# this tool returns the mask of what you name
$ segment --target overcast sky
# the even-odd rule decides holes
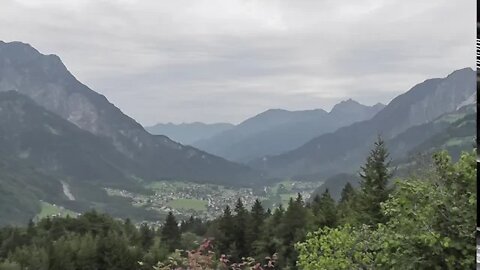
[[[70,0],[0,0],[0,40],[7,41],[17,40],[29,43],[43,53],[59,55],[72,73],[82,82],[104,95],[124,112],[145,125],[161,122],[226,121],[235,123],[269,108],[300,109],[322,108],[329,110],[335,103],[348,98],[370,105],[380,102],[386,103],[415,84],[431,77],[443,77],[456,69],[475,66],[476,1],[470,0],[342,0]]]

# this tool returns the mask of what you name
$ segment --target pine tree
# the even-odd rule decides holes
[[[280,234],[282,238],[282,250],[280,251],[280,255],[285,261],[285,267],[295,267],[295,262],[297,254],[294,248],[294,243],[298,242],[303,240],[306,234],[306,229],[308,225],[306,218],[306,208],[304,208],[302,196],[299,193],[295,201],[291,198],[290,198],[287,210],[283,216],[281,229]]]
[[[253,206],[251,210],[250,221],[247,228],[247,241],[248,243],[253,245],[254,242],[259,240],[262,233],[262,228],[266,215],[265,211],[261,203],[258,199],[256,199]]]
[[[343,203],[352,199],[355,194],[355,191],[353,187],[350,183],[351,182],[347,182],[343,189],[342,188],[340,203]]]
[[[154,242],[154,238],[155,234],[154,230],[151,229],[147,224],[143,223],[140,227],[140,244],[143,249],[143,250],[147,250],[151,247]]]
[[[327,188],[320,198],[319,203],[319,213],[322,218],[320,225],[321,227],[325,226],[330,227],[334,227],[337,223],[337,215],[335,202],[331,196],[328,189]]]
[[[35,224],[31,218],[28,223],[27,231],[27,235],[30,237],[34,237],[36,233],[35,228]]]
[[[389,154],[386,148],[385,143],[379,135],[374,145],[374,149],[371,150],[370,154],[367,158],[365,165],[361,167],[360,177],[362,178],[361,185],[361,202],[360,209],[363,214],[360,218],[360,222],[367,224],[374,224],[386,221],[381,211],[381,203],[386,201],[390,192],[388,185],[389,181],[392,177],[392,174],[389,170],[390,160],[388,160]]]
[[[303,208],[304,204],[304,203],[302,195],[299,193],[297,193],[297,197],[295,201],[296,202],[298,206],[302,206]]]
[[[219,227],[220,235],[218,240],[217,240],[219,252],[223,254],[227,254],[230,253],[229,248],[233,242],[234,241],[233,236],[234,226],[234,222],[232,214],[229,206],[227,205],[224,210],[223,214],[219,221]]]
[[[355,210],[356,205],[358,200],[357,199],[357,194],[355,190],[351,184],[347,182],[343,189],[341,194],[341,198],[338,205],[337,210],[339,222],[340,224],[351,223],[349,224],[355,223],[356,215],[359,214]]]
[[[166,243],[170,251],[172,252],[179,247],[181,238],[180,230],[178,226],[178,224],[172,212],[169,212],[165,222],[162,228],[161,234],[161,238],[164,243]]]
[[[234,218],[234,226],[233,237],[235,244],[236,249],[238,254],[232,254],[237,260],[242,258],[248,256],[248,248],[249,248],[246,229],[248,222],[248,214],[245,208],[241,199],[239,198],[235,206],[235,212],[236,214]]]

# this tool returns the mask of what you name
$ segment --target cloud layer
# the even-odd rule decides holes
[[[474,66],[475,40],[475,2],[470,0],[397,0],[356,0],[344,1],[322,0],[181,0],[169,1],[137,0],[2,0],[0,7],[0,39],[6,41],[18,40],[29,43],[44,53],[58,54],[76,77],[95,90],[105,95],[125,112],[143,124],[152,124],[157,122],[226,121],[235,123],[266,109],[273,108],[298,109],[321,108],[330,109],[333,104],[350,97],[366,104],[381,102],[388,103],[393,97],[428,77],[443,77],[455,69]]]

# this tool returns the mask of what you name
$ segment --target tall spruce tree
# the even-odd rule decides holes
[[[180,230],[178,226],[178,224],[175,217],[172,212],[169,212],[165,222],[162,228],[161,235],[161,240],[165,243],[166,243],[169,249],[172,253],[175,249],[179,247],[181,238]]]
[[[229,254],[230,252],[229,248],[232,244],[234,240],[233,236],[234,226],[234,222],[232,214],[229,206],[227,205],[224,210],[223,214],[219,221],[219,231],[220,233],[219,238],[217,242],[218,244],[218,248],[221,254]]]
[[[321,196],[318,203],[319,207],[319,214],[321,218],[320,221],[321,221],[319,225],[322,227],[325,226],[330,227],[334,227],[337,223],[337,215],[335,202],[331,196],[329,191],[327,188],[324,193]]]
[[[357,194],[355,190],[351,184],[348,181],[342,190],[341,197],[337,207],[338,223],[341,224],[350,223],[354,223],[356,214],[355,210],[357,198]]]
[[[389,169],[391,161],[389,159],[389,154],[382,138],[378,136],[374,144],[374,148],[370,151],[370,155],[367,157],[365,165],[361,167],[360,178],[361,176],[361,198],[360,205],[363,215],[360,216],[360,222],[367,224],[374,224],[386,221],[381,211],[381,203],[385,202],[388,198],[390,191],[388,187],[389,182],[392,177],[392,174]]]
[[[143,249],[143,250],[147,250],[153,245],[154,241],[155,232],[145,223],[143,223],[140,227],[140,237],[139,235],[140,240],[140,244]]]
[[[351,200],[355,194],[355,190],[351,184],[350,182],[347,182],[343,189],[342,188],[340,203],[342,203]]]
[[[247,227],[248,231],[247,232],[247,242],[251,244],[255,243],[254,242],[259,240],[262,233],[262,226],[266,217],[266,214],[264,209],[261,203],[258,199],[256,199],[253,206],[252,207],[250,217],[250,221]]]
[[[279,252],[284,261],[283,268],[295,269],[295,262],[297,254],[294,248],[294,243],[298,242],[303,240],[306,234],[307,226],[307,210],[304,206],[303,198],[299,193],[296,199],[290,198],[287,209],[282,219],[282,224],[281,228],[280,235],[283,241],[282,246],[282,250]]]
[[[236,214],[234,218],[234,228],[233,235],[235,246],[235,252],[231,255],[238,260],[244,257],[248,256],[248,250],[249,246],[247,236],[248,213],[245,208],[241,199],[239,198],[235,206],[235,212]]]

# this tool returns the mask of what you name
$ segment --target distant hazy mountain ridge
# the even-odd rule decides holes
[[[199,122],[195,122],[193,123],[185,123],[179,124],[169,123],[165,124],[161,123],[151,126],[145,128],[149,133],[156,135],[164,135],[175,141],[179,142],[185,145],[191,145],[198,141],[207,139],[222,132],[230,129],[234,127],[234,124],[225,123],[221,123],[207,124]]]
[[[279,154],[300,146],[316,136],[336,130],[340,127],[348,125],[355,122],[369,119],[384,107],[381,103],[373,106],[366,106],[350,99],[334,106],[330,113],[321,109],[301,111],[290,111],[279,109],[271,109],[248,119],[231,129],[205,140],[199,141],[193,145],[208,152],[236,161],[245,162],[267,155]]]

